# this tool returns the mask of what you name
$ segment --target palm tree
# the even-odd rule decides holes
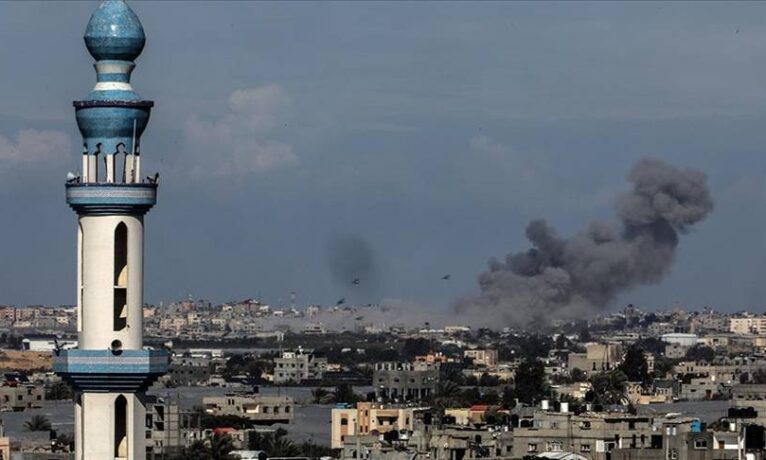
[[[626,391],[627,377],[622,371],[615,369],[610,371],[601,373],[594,376],[591,380],[592,389],[585,398],[597,404],[610,405],[616,405],[624,403],[626,399]]]
[[[268,452],[269,457],[296,457],[301,453],[299,448],[290,440],[284,437],[276,437],[273,441]]]
[[[313,402],[317,404],[326,404],[328,401],[329,393],[325,388],[319,387],[312,391]]]
[[[230,453],[234,448],[232,440],[228,435],[221,435],[215,434],[209,438],[209,442],[210,458],[213,460],[233,460],[234,458]]]
[[[46,389],[45,400],[61,400],[70,399],[74,396],[71,388],[66,382],[60,381],[52,384]]]
[[[39,415],[35,415],[29,420],[24,423],[24,428],[29,431],[51,431],[51,424],[49,420],[45,416]]]
[[[434,398],[434,406],[440,411],[449,407],[461,405],[461,401],[463,394],[461,387],[452,381],[443,381],[438,384]]]
[[[206,443],[202,440],[197,440],[192,443],[184,449],[182,455],[176,460],[211,460],[210,451]]]

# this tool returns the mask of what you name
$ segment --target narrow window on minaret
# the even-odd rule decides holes
[[[78,275],[77,286],[78,290],[77,295],[77,329],[78,333],[82,331],[82,301],[83,293],[84,265],[83,256],[84,258],[83,249],[83,229],[81,221],[78,225]]]
[[[116,227],[114,239],[114,279],[113,330],[117,331],[122,330],[127,326],[127,285],[128,281],[127,250],[128,231],[126,225],[122,222]]]
[[[114,405],[114,455],[115,459],[127,459],[128,455],[128,449],[127,428],[128,424],[127,415],[127,400],[122,394],[116,398]]]

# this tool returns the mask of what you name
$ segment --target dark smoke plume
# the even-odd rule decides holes
[[[377,288],[378,282],[378,270],[374,252],[370,244],[362,238],[356,235],[340,235],[331,239],[327,246],[327,264],[333,279],[340,287],[349,288],[353,287],[357,291],[364,293],[369,293]],[[353,284],[354,280],[358,280],[358,284]]]
[[[668,271],[673,261],[680,234],[686,233],[691,226],[705,218],[713,206],[705,174],[696,170],[680,169],[656,159],[641,159],[627,176],[633,189],[619,198],[617,208],[618,223],[593,222],[583,231],[568,239],[559,237],[545,220],[534,220],[527,225],[526,235],[533,247],[527,251],[509,254],[504,261],[493,259],[489,261],[489,270],[479,276],[480,294],[477,298],[462,300],[457,307],[459,312],[472,314],[489,321],[501,321],[505,324],[524,325],[546,323],[554,319],[565,319],[603,308],[621,292],[641,285],[659,282]]]

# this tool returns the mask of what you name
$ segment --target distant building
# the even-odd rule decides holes
[[[63,339],[59,339],[51,335],[46,335],[42,336],[38,335],[31,335],[23,337],[22,341],[22,350],[33,351],[54,351],[57,347],[62,350],[77,348],[78,344],[77,340]]]
[[[464,357],[467,358],[472,359],[474,364],[480,366],[493,367],[497,365],[498,361],[498,355],[497,350],[489,349],[475,349],[471,350],[464,350]]]
[[[171,362],[168,369],[169,379],[174,386],[191,386],[206,385],[210,379],[211,373],[211,360],[206,357],[198,357],[184,356],[182,357],[174,357]]]
[[[417,413],[429,412],[430,408],[420,408],[397,406],[366,402],[360,402],[353,408],[333,408],[331,414],[331,447],[336,450],[343,447],[344,440],[347,436],[364,435],[369,435],[373,432],[383,434],[392,431],[412,431]]]
[[[287,351],[282,353],[282,356],[274,359],[274,371],[273,380],[275,384],[298,383],[309,380],[320,380],[327,369],[327,358],[317,356],[310,352],[298,349],[298,351]]]
[[[177,401],[167,398],[163,398],[149,395],[147,399],[146,425],[148,430],[147,435],[146,456],[147,460],[163,459],[180,454],[183,449],[194,441],[201,438],[201,427],[200,414],[195,411],[181,409]]]
[[[292,423],[294,404],[292,397],[282,396],[268,396],[255,393],[251,394],[231,394],[223,396],[203,396],[203,404],[205,412],[212,415],[233,415],[247,418],[258,424]]]
[[[522,458],[526,456],[546,456],[564,453],[570,453],[583,456],[593,460],[606,460],[614,457],[612,453],[619,449],[644,449],[649,450],[658,449],[663,453],[664,441],[663,431],[655,429],[653,418],[646,416],[639,416],[622,413],[585,413],[580,415],[558,412],[536,411],[533,416],[519,419],[519,424],[513,431],[513,458]],[[684,425],[690,432],[693,420],[685,418]],[[661,457],[667,460],[687,457],[670,457]],[[644,458],[637,455],[623,458]]]
[[[439,366],[420,363],[416,365],[409,363],[384,362],[375,364],[373,375],[373,384],[376,397],[379,401],[393,401],[398,402],[423,400],[434,394],[439,381]]]
[[[691,347],[695,345],[699,342],[699,338],[696,334],[684,333],[669,333],[661,335],[661,340],[666,343],[676,344],[688,347]]]
[[[621,345],[617,343],[589,343],[585,345],[586,353],[570,353],[568,356],[568,368],[573,369],[577,368],[589,375],[606,371],[611,370],[622,362],[623,356],[623,351]]]
[[[42,401],[44,401],[45,395],[44,386],[40,385],[17,383],[19,384],[6,385],[0,386],[0,410],[5,411],[21,411],[29,409],[42,407]]]
[[[757,317],[742,317],[730,318],[729,323],[729,331],[736,334],[766,334],[766,317],[762,316]]]

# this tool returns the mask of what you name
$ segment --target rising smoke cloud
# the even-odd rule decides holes
[[[328,268],[333,280],[337,286],[343,288],[339,292],[340,297],[356,293],[363,294],[366,298],[376,293],[379,286],[379,270],[376,255],[371,244],[361,236],[353,234],[344,234],[335,236],[329,240],[326,246],[326,260]],[[359,279],[359,284],[353,284],[355,279]]]
[[[617,200],[617,215],[619,222],[595,222],[569,239],[561,238],[545,220],[534,220],[527,225],[526,235],[533,247],[529,250],[509,254],[504,261],[493,259],[489,261],[489,270],[479,275],[480,294],[475,298],[465,299],[457,303],[458,312],[509,325],[527,326],[547,323],[554,319],[568,319],[604,308],[620,293],[640,285],[658,283],[668,273],[673,261],[680,236],[706,217],[713,207],[706,175],[698,170],[676,168],[660,160],[647,158],[639,161],[627,177],[633,188]]]

